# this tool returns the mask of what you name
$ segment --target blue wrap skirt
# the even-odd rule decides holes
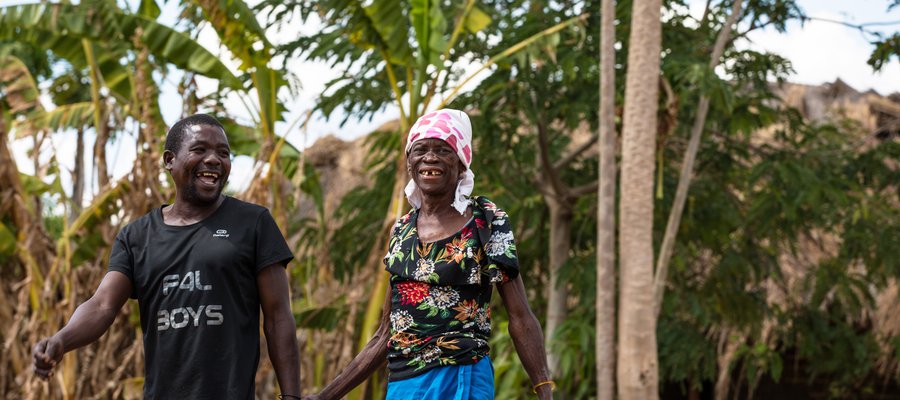
[[[494,388],[493,367],[489,357],[485,357],[476,364],[439,367],[430,370],[422,374],[406,379],[388,383],[386,400],[489,400],[494,399]]]

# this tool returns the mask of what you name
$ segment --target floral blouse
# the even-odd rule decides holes
[[[392,334],[388,346],[388,365],[391,381],[407,379],[439,366],[476,363],[489,354],[488,340],[491,332],[490,311],[489,307],[494,283],[502,284],[518,275],[518,263],[512,230],[506,213],[484,197],[469,199],[474,216],[459,232],[447,238],[430,243],[420,243],[416,229],[417,210],[413,210],[400,219],[394,227],[389,245],[390,251],[385,257],[386,270],[390,272],[392,293],[390,321]]]

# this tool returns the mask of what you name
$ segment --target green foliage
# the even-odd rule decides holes
[[[245,156],[254,157],[258,156],[262,144],[260,140],[262,133],[259,127],[254,127],[243,125],[231,117],[225,114],[215,115],[222,124],[226,133],[232,153],[237,156]],[[300,151],[290,143],[285,142],[280,151],[279,156],[279,166],[284,174],[289,179],[293,177],[298,169],[300,156]]]
[[[872,43],[875,47],[867,62],[871,65],[874,71],[881,71],[886,64],[894,57],[900,57],[900,33],[895,33],[887,37],[883,37],[880,33],[875,32],[876,40]],[[900,5],[900,0],[893,0],[887,8],[887,13]]]
[[[798,19],[802,20],[807,17],[800,8],[796,0],[750,0],[745,2],[744,13],[746,16],[743,21],[755,27],[763,27],[770,26],[783,34],[786,30],[786,25],[789,21]],[[721,7],[718,12],[722,13],[725,7]],[[730,4],[724,6],[730,7]]]
[[[512,340],[508,332],[508,320],[497,321],[498,318],[494,317],[492,336],[490,341],[491,353],[491,360],[494,368],[495,380],[495,398],[499,400],[512,400],[522,398],[530,393],[530,382],[527,375],[521,371],[521,363],[512,345]]]
[[[677,295],[666,297],[659,325],[660,372],[666,381],[690,386],[717,379],[716,343],[709,333],[727,327],[758,338],[766,322],[775,320],[786,326],[771,343],[746,342],[740,347],[734,365],[751,384],[764,375],[777,381],[784,373],[784,355],[795,348],[793,321],[797,307],[826,307],[850,320],[873,305],[872,286],[881,287],[898,272],[896,261],[885,253],[893,247],[883,238],[896,238],[897,212],[884,204],[897,204],[896,181],[884,161],[896,158],[896,143],[886,142],[865,151],[853,145],[857,132],[852,125],[808,126],[795,110],[785,109],[772,92],[770,81],[783,82],[792,71],[788,59],[756,51],[727,49],[719,74],[709,69],[709,50],[726,14],[722,3],[711,10],[707,26],[697,28],[690,17],[677,13],[664,23],[663,77],[673,86],[677,109],[659,150],[664,151],[663,193],[674,193],[683,148],[700,93],[711,99],[708,139],[704,139],[676,249],[669,289]],[[596,20],[590,19],[583,31],[566,31],[520,53],[514,62],[504,62],[472,92],[459,98],[450,106],[479,109],[472,119],[475,133],[477,187],[501,204],[521,211],[512,214],[518,226],[520,258],[546,265],[546,214],[533,186],[539,143],[534,131],[543,125],[549,134],[546,149],[552,159],[559,158],[569,142],[568,131],[581,122],[596,123]],[[784,286],[784,256],[804,257],[799,243],[815,239],[811,234],[839,238],[833,254],[810,264],[806,280],[808,299],[771,303],[772,288]],[[593,270],[579,266],[593,262],[593,223],[573,229],[573,255],[559,278],[572,284],[581,304],[593,296]],[[784,28],[786,21],[803,16],[794,2],[750,1],[744,23]],[[495,18],[496,25],[507,27],[501,40],[514,41],[542,25],[534,20],[564,18],[565,12],[549,7],[530,14]],[[593,348],[578,340],[580,329],[591,324],[592,304],[578,305],[569,311],[585,317],[568,322],[558,337],[560,354],[593,354]],[[592,393],[592,370],[579,376],[578,358],[564,356],[567,377],[576,377],[562,389],[567,395],[582,398]],[[596,178],[596,159],[587,159],[558,171],[569,183],[582,184]],[[805,361],[818,364],[819,357],[838,357],[845,363],[866,359],[859,352],[802,353]],[[829,378],[841,383],[875,373],[870,361],[854,373],[828,369]],[[670,194],[657,201],[655,221],[659,241],[672,200]],[[521,370],[497,370],[498,387],[522,381]],[[595,209],[575,206],[575,221],[593,221]],[[617,37],[627,38],[628,18],[617,25]],[[775,136],[760,141],[759,131],[766,128],[776,131]],[[531,300],[533,309],[541,309],[543,300],[539,295]],[[506,360],[508,349],[501,347],[492,353]],[[539,285],[546,278],[529,275]],[[620,14],[630,9],[619,2]],[[532,12],[542,3],[529,3]],[[626,60],[624,49],[616,59]],[[873,206],[881,216],[873,219]]]
[[[662,198],[654,205],[657,243],[671,205],[683,148],[701,94],[711,99],[710,115],[675,252],[658,330],[660,375],[667,384],[700,388],[717,377],[717,335],[725,330],[742,339],[730,368],[739,379],[751,384],[762,377],[780,381],[792,361],[803,364],[806,379],[826,378],[833,397],[848,397],[871,390],[878,359],[886,354],[896,363],[900,358],[900,338],[877,338],[866,315],[873,308],[874,295],[900,276],[895,241],[900,235],[896,166],[900,151],[896,139],[861,145],[859,128],[851,124],[808,125],[795,110],[785,109],[770,90],[771,82],[783,82],[792,71],[789,61],[774,54],[728,48],[717,70],[708,68],[710,48],[727,15],[730,2],[714,2],[702,24],[686,12],[686,0],[665,1],[662,80],[672,87],[673,108],[660,132]],[[489,197],[511,214],[532,309],[545,308],[549,233],[547,205],[535,186],[542,149],[551,160],[560,160],[571,150],[574,130],[584,125],[597,129],[599,2],[396,0],[263,1],[253,10],[240,0],[213,0],[187,6],[186,16],[196,24],[208,20],[246,73],[241,79],[186,35],[154,22],[160,8],[154,0],[135,3],[136,12],[118,9],[112,2],[91,0],[77,4],[37,4],[0,8],[0,56],[15,55],[41,83],[51,78],[49,53],[68,64],[49,86],[56,110],[29,115],[30,124],[55,131],[93,125],[85,49],[92,49],[109,95],[126,103],[133,98],[132,34],[141,28],[157,72],[169,65],[216,79],[231,90],[257,88],[261,126],[245,126],[220,113],[235,155],[259,156],[262,141],[284,110],[277,94],[289,82],[272,63],[272,48],[254,14],[262,11],[274,26],[298,13],[304,20],[322,19],[324,29],[277,48],[279,55],[327,62],[344,73],[329,84],[317,107],[327,116],[341,109],[346,118],[366,119],[401,99],[414,103],[431,92],[444,93],[461,75],[460,59],[479,63],[554,24],[586,11],[587,23],[541,38],[509,59],[500,61],[477,87],[450,105],[471,112],[475,136],[476,193]],[[334,276],[345,283],[368,261],[390,203],[403,132],[377,132],[367,139],[369,183],[346,194],[333,216],[326,216],[320,176],[292,145],[282,147],[278,165],[312,203],[312,216],[289,212],[289,230],[304,254],[291,272],[300,283],[316,279],[322,265],[330,262]],[[559,278],[572,287],[571,315],[554,336],[561,369],[560,394],[572,399],[594,396],[595,197],[585,195],[569,205],[573,218],[571,252]],[[44,218],[52,237],[71,240],[73,267],[99,262],[108,248],[97,226],[121,216],[123,186],[103,194],[67,231],[63,216]],[[498,399],[528,397],[531,385],[511,344],[504,308],[495,306],[492,348]],[[345,297],[329,304],[315,304],[310,295],[294,303],[298,327],[332,332],[350,313]],[[750,0],[739,28],[770,26],[783,31],[788,20],[805,18],[793,0]],[[554,170],[571,187],[590,185],[598,175],[596,156],[590,152]],[[621,101],[627,55],[631,1],[618,1],[617,92]],[[897,35],[879,39],[869,63],[878,70],[900,53]],[[22,175],[28,194],[62,196],[57,169],[51,159],[51,184]],[[7,219],[0,222],[0,265],[14,255],[16,229]],[[803,268],[798,280],[783,274],[787,267]],[[221,92],[205,100],[217,102]]]
[[[54,78],[49,88],[51,98],[54,104],[61,105],[91,101],[90,86],[90,81],[87,74],[78,69],[71,68],[65,73]]]
[[[328,95],[322,96],[318,108],[327,116],[340,106],[347,116],[342,122],[342,126],[351,116],[360,119],[372,116],[394,101],[394,94],[388,84],[389,80],[387,69],[389,64],[408,65],[413,61],[413,51],[408,39],[410,28],[407,3],[394,0],[376,0],[365,5],[361,2],[342,0],[314,2],[298,2],[292,5],[299,8],[303,14],[315,9],[325,23],[324,29],[309,37],[302,37],[281,47],[280,51],[290,54],[300,53],[305,59],[325,61],[335,66],[340,63],[348,63],[344,75],[326,84]],[[406,75],[401,69],[397,74]],[[387,65],[382,60],[389,61]]]
[[[208,23],[216,32],[220,41],[240,63],[240,69],[245,72],[252,84],[259,107],[258,112],[258,120],[260,132],[263,138],[270,139],[274,137],[275,131],[274,126],[276,122],[282,120],[284,106],[278,99],[281,88],[290,86],[283,69],[274,67],[271,62],[273,54],[272,44],[268,41],[265,31],[257,21],[255,13],[243,0],[207,0],[190,3],[186,11],[188,15],[194,14],[194,24]],[[193,6],[201,12],[196,12]]]
[[[113,216],[118,214],[121,210],[122,196],[127,194],[132,183],[126,182],[121,183],[97,195],[77,219],[67,226],[66,230],[60,233],[64,240],[70,240],[73,251],[72,257],[69,263],[75,268],[97,262],[102,262],[108,259],[109,244],[101,231],[93,228],[101,225],[111,220]],[[151,210],[141,210],[147,212]]]
[[[464,24],[465,29],[470,33],[476,33],[485,29],[491,24],[492,20],[489,15],[477,7],[473,7],[465,17]]]
[[[294,317],[298,328],[316,329],[327,331],[333,331],[337,326],[337,324],[346,318],[347,312],[346,307],[325,306],[317,308],[307,308],[295,307]]]
[[[399,141],[400,133],[396,131],[373,132],[366,140],[366,146],[371,149],[366,162],[367,170],[372,180],[371,185],[355,188],[346,194],[335,212],[332,221],[336,227],[328,240],[329,245],[328,252],[334,267],[334,276],[344,282],[368,261],[368,254],[375,244],[378,234],[361,234],[361,232],[376,232],[381,230],[383,220],[389,211],[396,168],[396,160],[401,147]]]
[[[492,19],[491,15],[469,1],[429,0],[402,1],[392,0],[378,0],[367,2],[340,0],[312,1],[301,0],[287,3],[263,2],[259,7],[277,22],[298,13],[304,21],[315,12],[324,24],[323,29],[309,36],[302,37],[279,48],[282,53],[301,56],[306,59],[326,62],[343,71],[342,75],[327,84],[325,95],[321,96],[317,108],[329,117],[335,109],[342,109],[346,116],[342,124],[352,117],[357,119],[370,118],[390,104],[399,104],[410,123],[426,109],[432,96],[447,89],[459,73],[453,70],[454,63],[464,57],[477,58],[486,57],[483,49],[473,52],[468,42],[476,33],[489,28]],[[409,101],[405,104],[400,101],[408,95]]]
[[[142,40],[153,55],[184,70],[194,72],[215,79],[232,88],[241,88],[240,82],[217,57],[187,36],[144,16],[126,13],[108,3],[97,1],[88,1],[78,5],[62,4],[35,4],[11,6],[0,8],[0,39],[13,39],[53,50],[56,54],[79,67],[86,67],[80,39],[103,41],[118,39],[117,44],[131,43],[131,36],[140,27]],[[108,83],[109,87],[114,87],[114,83]]]
[[[536,188],[536,179],[545,173],[539,160],[542,150],[551,163],[563,158],[581,125],[595,126],[598,100],[597,35],[599,19],[589,18],[585,26],[577,25],[542,38],[518,52],[512,59],[498,61],[495,70],[472,91],[462,95],[450,104],[450,108],[479,110],[470,114],[474,133],[474,159],[472,168],[476,176],[476,193],[489,197],[509,213],[514,224],[523,275],[529,288],[540,288],[549,284],[545,266],[549,263],[547,210],[544,198]],[[572,244],[569,258],[561,270],[559,281],[571,284],[571,293],[577,293],[578,304],[568,311],[579,318],[567,318],[554,333],[552,351],[559,357],[560,375],[567,377],[557,381],[559,391],[567,398],[589,398],[595,389],[594,330],[595,247],[596,219],[595,201],[586,198],[568,205],[573,215]],[[508,48],[560,21],[586,11],[596,16],[596,9],[578,10],[550,3],[492,2],[493,26],[504,27],[494,48]],[[498,369],[496,358],[505,363],[515,359],[512,348],[492,340],[498,398],[523,398],[531,395],[528,377],[518,363]],[[597,178],[597,163],[595,158],[581,157],[556,170],[563,182],[572,187],[591,184]],[[532,311],[543,316],[547,301],[539,290],[530,300]],[[503,322],[505,315],[498,306],[493,316]],[[589,3],[586,7],[599,7],[599,3]],[[507,333],[497,328],[494,335]]]
[[[4,261],[8,259],[14,254],[16,246],[16,238],[14,232],[6,225],[0,222],[0,260]]]
[[[441,63],[441,54],[445,52],[448,48],[448,40],[444,36],[447,26],[447,24],[440,6],[440,1],[436,0],[411,0],[410,18],[416,34],[417,41],[420,46],[418,53],[419,64],[423,66],[430,64],[437,65]]]
[[[40,179],[32,175],[20,173],[19,176],[23,186],[24,191],[29,194],[35,196],[40,196],[46,194],[57,194],[62,193],[62,188],[58,184],[58,180],[50,184],[46,183]],[[50,171],[51,174],[57,171]]]
[[[698,304],[689,305],[684,303],[677,312],[668,310],[662,314],[657,332],[660,365],[665,367],[660,370],[662,380],[670,382],[680,382],[688,384],[714,380],[716,376],[716,350],[715,345],[703,332],[704,322],[698,320],[697,316],[705,310]],[[693,301],[699,300],[693,296],[689,299]]]
[[[312,199],[315,206],[317,216],[318,215],[324,219],[325,210],[324,207],[324,195],[318,173],[312,165],[304,162],[303,169],[304,178],[299,187],[301,191]]]
[[[294,233],[298,236],[298,253],[302,255],[295,262],[299,267],[293,272],[300,282],[305,282],[317,279],[317,273],[321,268],[324,260],[318,258],[319,250],[328,247],[327,238],[328,227],[324,207],[324,198],[318,172],[310,163],[304,161],[302,173],[295,176],[294,180],[295,184],[299,181],[298,189],[312,200],[315,211],[312,217],[303,216],[298,212],[293,214],[289,220],[287,230],[289,234]]]
[[[0,40],[0,59],[9,56],[16,57],[24,63],[30,73],[39,79],[47,78],[52,75],[51,66],[51,60],[47,52],[21,42],[13,40]]]
[[[874,71],[881,71],[884,66],[892,59],[900,55],[900,33],[896,33],[886,38],[881,38],[872,43],[875,47],[867,62],[870,66],[871,65]]]
[[[593,307],[580,307],[573,310],[573,315],[579,315],[579,318],[567,318],[556,331],[555,335],[556,353],[559,357],[559,376],[566,378],[557,382],[560,393],[566,393],[571,398],[583,399],[591,397],[596,389],[594,376],[596,371],[595,331]],[[520,392],[519,398],[526,397],[530,392],[530,390]],[[517,372],[524,373],[523,369],[519,367]]]
[[[875,359],[881,351],[871,332],[861,331],[849,323],[840,315],[814,309],[803,309],[793,316],[796,332],[793,342],[796,346],[798,355],[811,361],[808,366],[813,377],[824,375],[836,378],[828,385],[834,399],[861,392],[865,379],[873,371]]]
[[[151,19],[156,19],[160,15],[161,11],[155,0],[140,0],[138,8],[138,14]]]
[[[6,111],[11,115],[17,115],[28,112],[32,110],[41,108],[39,99],[40,91],[36,82],[24,63],[19,59],[13,56],[6,56],[0,59],[0,89],[2,89],[2,99],[5,104]]]
[[[874,306],[873,287],[883,287],[889,279],[897,277],[896,262],[884,252],[891,247],[881,237],[897,234],[897,207],[879,207],[877,223],[871,216],[871,204],[897,204],[896,181],[883,174],[890,173],[885,161],[896,154],[897,143],[887,142],[864,151],[854,147],[850,127],[803,125],[790,111],[779,118],[784,128],[773,141],[758,145],[726,128],[703,148],[698,159],[702,161],[691,192],[670,281],[677,296],[666,296],[660,325],[660,362],[662,375],[670,379],[713,379],[714,360],[685,360],[680,352],[702,354],[702,340],[692,345],[674,342],[691,338],[681,327],[694,325],[698,336],[716,326],[738,327],[757,338],[764,320],[777,320],[784,328],[776,332],[775,345],[749,342],[742,347],[737,360],[749,383],[764,373],[776,380],[781,376],[783,354],[796,348],[800,357],[815,367],[808,373],[827,375],[834,383],[833,392],[846,394],[861,389],[851,384],[874,373],[874,359],[879,353],[871,332],[858,325],[858,315]],[[784,265],[779,256],[786,253],[805,260],[810,247],[798,247],[801,241],[816,243],[825,235],[837,239],[837,244],[812,251],[834,252],[807,266],[810,272],[803,276],[800,291],[810,297],[775,304],[766,301],[767,290],[787,284],[780,272]],[[667,173],[666,185],[674,184],[675,170]],[[835,349],[822,350],[823,342],[829,342]],[[853,364],[852,370],[837,367]],[[771,280],[776,286],[762,284]]]
[[[756,343],[751,345],[743,344],[736,351],[735,358],[745,365],[747,382],[756,382],[763,374],[768,373],[776,383],[781,379],[783,368],[783,362],[779,353],[774,349],[768,346],[764,343]]]
[[[61,131],[67,129],[81,129],[85,127],[93,125],[93,116],[94,110],[93,103],[89,101],[76,103],[59,105],[51,111],[42,111],[33,113],[27,123],[33,129],[48,129],[52,131]]]
[[[243,0],[208,0],[190,3],[203,10],[204,18],[199,20],[210,23],[217,33],[221,41],[237,59],[242,61],[240,68],[245,71],[255,67],[267,65],[272,55],[272,45],[267,39],[265,31],[258,22],[252,9]]]

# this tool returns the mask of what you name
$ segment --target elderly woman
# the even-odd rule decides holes
[[[509,315],[509,332],[539,399],[551,399],[555,385],[548,377],[542,331],[527,302],[510,221],[506,213],[484,197],[470,197],[474,184],[474,175],[470,168],[472,158],[471,125],[467,114],[457,110],[444,109],[422,116],[412,127],[406,144],[407,166],[411,179],[405,191],[413,209],[399,220],[393,229],[388,252],[384,259],[391,283],[385,304],[381,325],[372,339],[341,374],[319,394],[306,397],[312,399],[338,399],[362,382],[387,360],[389,375],[387,400],[494,399],[493,369],[489,356],[491,288],[496,285]]]

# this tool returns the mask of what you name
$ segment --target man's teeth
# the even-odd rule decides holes
[[[202,172],[197,174],[198,177],[210,177],[216,179],[218,178],[218,174],[214,173],[206,172]]]
[[[427,171],[423,171],[419,174],[426,176],[441,176],[442,174],[442,172],[441,171],[425,170]]]

